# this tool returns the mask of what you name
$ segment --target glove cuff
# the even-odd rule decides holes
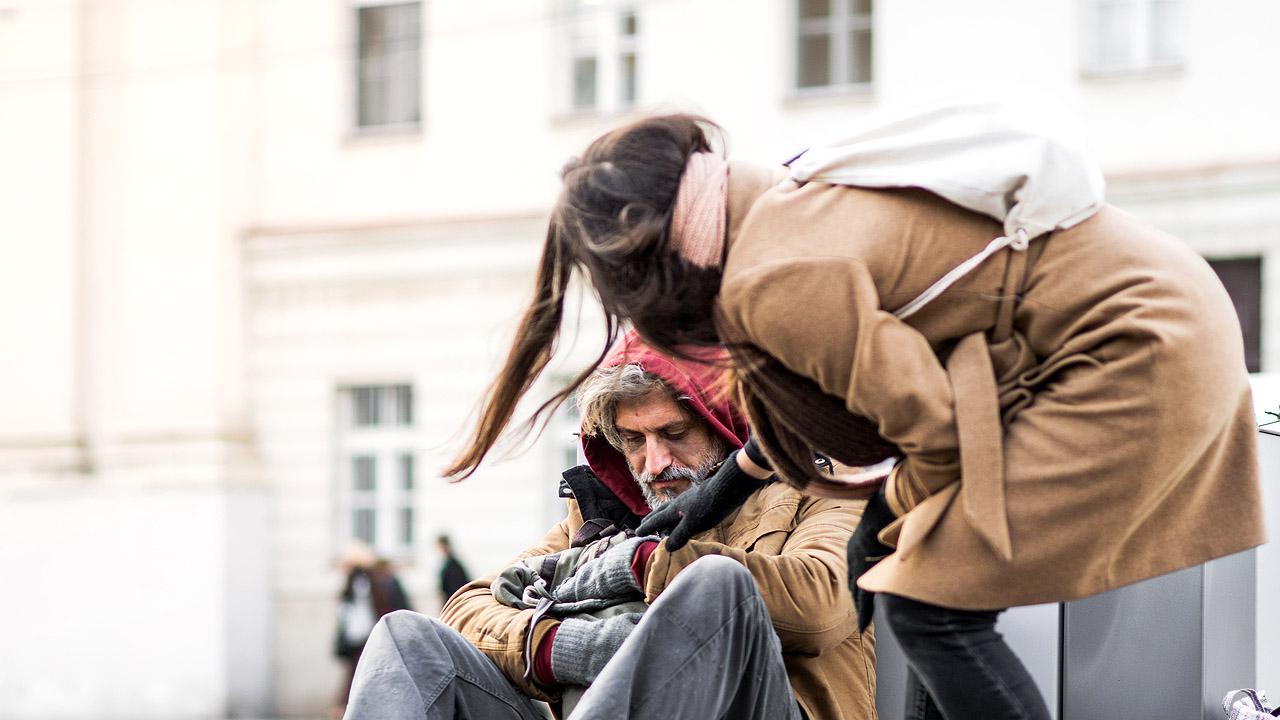
[[[551,669],[558,683],[586,686],[589,682],[592,641],[595,634],[593,627],[597,623],[577,618],[567,618],[562,620],[552,644],[551,655]]]
[[[656,549],[661,540],[661,538],[645,539],[636,547],[630,567],[633,576],[643,592],[649,558]]]
[[[597,678],[634,626],[634,621],[626,616],[618,616],[607,620],[590,620],[578,618],[567,618],[562,620],[552,644],[551,655],[552,671],[559,683],[573,685],[588,686]]]
[[[742,450],[751,461],[760,467],[769,471],[773,471],[772,465],[767,458],[753,436],[748,438],[745,444],[743,445]]]

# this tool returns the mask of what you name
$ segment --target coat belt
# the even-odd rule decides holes
[[[1004,560],[1012,560],[1012,545],[1007,516],[1003,454],[1003,431],[994,372],[986,339],[984,333],[978,332],[964,337],[954,349],[947,362],[947,372],[952,386],[961,468],[960,496],[966,518],[981,538]]]
[[[946,368],[952,389],[960,459],[959,491],[942,492],[918,510],[914,528],[908,529],[901,525],[893,534],[902,533],[898,551],[903,559],[934,528],[957,493],[964,508],[965,518],[980,538],[1002,559],[1011,561],[1013,551],[1007,513],[1003,441],[1005,419],[1002,415],[999,390],[987,334],[979,331],[963,337],[948,356]],[[990,331],[990,342],[1001,344],[1011,341],[1014,331],[1014,318],[1018,300],[1025,287],[1029,271],[1043,252],[1046,239],[1028,251],[1010,253],[994,324]],[[1012,406],[1020,407],[1026,404],[1025,400]]]

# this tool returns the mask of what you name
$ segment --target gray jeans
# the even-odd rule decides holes
[[[752,576],[739,564],[727,558],[713,556],[699,559],[677,577],[652,606],[572,712],[572,719],[723,718],[798,719],[802,717],[790,689],[778,639]],[[537,720],[543,717],[536,705],[511,684],[495,664],[457,633],[437,620],[404,610],[384,617],[374,629],[358,666],[345,720],[431,720]]]

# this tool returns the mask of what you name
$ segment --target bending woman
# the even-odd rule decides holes
[[[1002,233],[1000,224],[919,189],[872,190],[787,179],[787,169],[726,162],[711,152],[707,121],[683,115],[644,119],[600,137],[563,173],[564,187],[550,222],[534,298],[504,368],[490,390],[474,440],[448,473],[463,477],[474,471],[511,419],[515,406],[548,361],[560,325],[565,288],[574,270],[584,270],[607,313],[609,344],[627,320],[652,344],[678,355],[686,345],[729,346],[755,441],[784,480],[813,494],[866,497],[886,508],[888,527],[868,529],[896,549],[857,580],[871,593],[932,700],[946,718],[1048,718],[1046,707],[1022,665],[993,630],[998,612],[1010,606],[1074,600],[1256,546],[1264,541],[1256,463],[1254,422],[1239,328],[1231,302],[1208,264],[1175,239],[1110,206],[1071,228],[994,255],[905,321],[891,314]],[[856,466],[901,457],[884,484],[841,485],[814,470],[815,451]],[[747,483],[738,464],[726,463],[719,486],[686,514],[683,536],[708,526],[734,503],[724,478]],[[536,420],[572,391],[576,381],[541,407]],[[739,454],[739,464],[758,475],[757,465]]]

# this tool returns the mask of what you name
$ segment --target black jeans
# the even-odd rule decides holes
[[[910,668],[906,709],[907,720],[1048,720],[1050,716],[1046,705],[1028,672],[994,627],[1000,611],[973,611],[949,609],[881,592],[876,597],[877,613],[886,622],[901,646]]]

